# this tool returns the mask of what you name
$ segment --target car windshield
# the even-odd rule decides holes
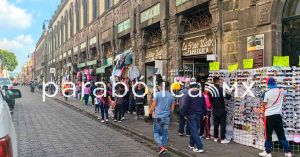
[[[9,79],[7,78],[0,78],[0,85],[11,85],[11,83]]]

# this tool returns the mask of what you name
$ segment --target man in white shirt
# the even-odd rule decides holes
[[[278,138],[279,142],[281,142],[284,148],[285,153],[285,157],[292,157],[292,154],[289,148],[289,145],[284,133],[282,117],[282,107],[284,99],[285,92],[283,89],[277,88],[276,82],[274,78],[269,78],[268,82],[268,86],[269,90],[266,92],[264,96],[262,105],[265,110],[265,149],[266,150],[261,153],[259,153],[259,156],[266,157],[271,157],[272,145],[272,134],[274,130]]]

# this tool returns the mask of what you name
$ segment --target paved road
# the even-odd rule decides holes
[[[22,88],[23,99],[18,99],[13,116],[16,132],[18,135],[18,149],[20,157],[91,157],[111,157],[126,156],[149,157],[156,156],[156,152],[148,148],[128,137],[79,113],[56,102],[47,98],[45,103],[42,102],[42,98],[40,94],[35,94],[29,93],[29,88]]]

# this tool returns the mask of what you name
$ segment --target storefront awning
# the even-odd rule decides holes
[[[97,64],[97,60],[93,60],[93,61],[86,62],[86,66],[89,66]]]
[[[112,64],[109,64],[105,65],[101,67],[96,69],[96,73],[98,74],[102,74],[105,73],[105,69],[111,66],[112,66]]]
[[[77,67],[77,68],[81,68],[86,66],[86,63],[80,63],[82,64],[78,64]]]

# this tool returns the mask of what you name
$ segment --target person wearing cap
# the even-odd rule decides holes
[[[265,120],[265,150],[261,153],[259,153],[259,156],[264,157],[271,157],[272,145],[272,135],[274,130],[276,134],[280,143],[283,145],[285,153],[285,157],[292,157],[292,154],[289,147],[288,141],[287,141],[284,133],[282,117],[282,111],[283,103],[285,99],[285,94],[286,92],[284,90],[277,87],[275,79],[271,77],[272,78],[269,78],[267,82],[268,88],[269,90],[264,94],[262,106],[264,108]]]
[[[190,130],[191,135],[190,136],[189,148],[193,149],[193,152],[200,153],[204,152],[202,142],[199,136],[200,122],[202,121],[203,117],[206,113],[206,106],[204,97],[202,93],[199,89],[200,85],[195,82],[191,82],[190,84],[190,88],[188,92],[183,98],[182,102],[183,106],[181,110],[181,115],[187,117],[188,123]]]

